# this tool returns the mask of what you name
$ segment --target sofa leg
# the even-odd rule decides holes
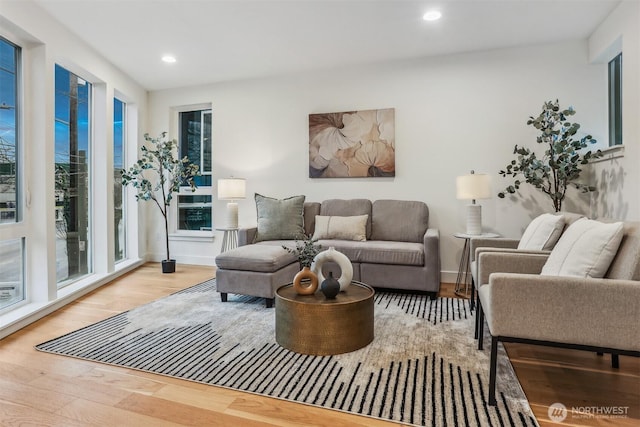
[[[430,300],[436,300],[438,295],[438,292],[428,292],[427,294]]]
[[[489,398],[488,402],[490,406],[496,406],[496,378],[497,364],[497,360],[498,338],[491,336],[491,346],[490,367],[489,390]]]
[[[612,368],[617,369],[619,368],[619,355],[617,354],[612,353],[611,358]]]
[[[226,293],[222,292],[220,293],[221,301],[223,302],[227,302],[227,298],[228,294]]]
[[[478,346],[478,350],[483,350],[483,345],[484,323],[484,315],[483,310],[481,304],[479,304],[476,316],[477,316],[477,330]]]
[[[271,308],[273,307],[274,299],[272,298],[265,298],[265,304],[266,308]]]

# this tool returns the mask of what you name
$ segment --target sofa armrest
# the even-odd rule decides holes
[[[483,308],[486,313],[491,333],[495,336],[505,336],[635,351],[640,351],[640,330],[637,326],[640,322],[640,281],[532,275],[524,274],[496,273],[491,275],[489,284],[480,290]]]
[[[475,254],[477,249],[482,247],[497,248],[507,248],[516,249],[519,243],[519,239],[503,238],[488,238],[474,237],[470,239],[470,254],[472,262],[476,260],[477,258]]]
[[[439,289],[441,280],[441,269],[440,246],[440,234],[438,229],[432,228],[428,228],[425,233],[423,238],[424,248],[426,278],[427,282],[435,289]]]
[[[244,246],[253,243],[257,231],[257,227],[253,227],[249,228],[240,228],[238,231],[238,246]]]
[[[440,234],[438,229],[428,228],[425,233],[423,239],[424,248],[425,254],[429,254],[431,256],[437,256],[439,259],[439,244]]]
[[[498,273],[539,274],[548,257],[548,253],[522,253],[517,250],[512,252],[481,252],[477,264],[478,283],[478,287],[489,283],[491,274]]]

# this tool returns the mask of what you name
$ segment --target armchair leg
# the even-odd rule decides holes
[[[272,298],[265,298],[265,304],[266,308],[271,308],[273,307],[274,299]]]
[[[476,313],[475,319],[474,332],[474,339],[478,340],[478,320],[479,316],[477,311]]]
[[[617,354],[612,353],[611,357],[612,367],[612,368],[617,369],[619,368],[619,355]]]
[[[484,315],[483,310],[481,304],[478,304],[478,308],[476,316],[477,325],[476,334],[477,332],[478,344],[478,350],[483,350],[483,344],[484,322]]]
[[[221,298],[221,302],[227,302],[227,300],[228,294],[223,292],[221,292],[220,295]]]
[[[496,380],[497,362],[497,358],[498,338],[491,336],[491,346],[490,367],[489,390],[489,398],[488,402],[490,406],[496,406]]]
[[[471,279],[471,287],[470,304],[470,308],[472,312],[475,309],[476,305],[476,298],[475,285],[473,277]]]

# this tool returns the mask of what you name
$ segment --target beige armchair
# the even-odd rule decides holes
[[[640,222],[625,222],[622,241],[604,279],[539,275],[549,255],[543,254],[503,254],[487,252],[479,255],[478,282],[487,284],[479,286],[478,322],[479,348],[481,350],[485,316],[491,338],[489,405],[495,405],[497,347],[499,342],[515,342],[585,350],[600,353],[611,353],[614,367],[618,365],[618,354],[640,357],[640,241]]]
[[[505,238],[483,238],[479,237],[470,239],[470,270],[472,278],[471,286],[472,290],[471,297],[471,306],[474,307],[476,298],[476,289],[479,284],[488,283],[483,281],[478,280],[478,258],[482,252],[519,253],[542,254],[549,254],[552,246],[548,250],[536,249],[518,249],[521,239]],[[584,217],[584,215],[570,212],[561,212],[556,215],[562,215],[565,220],[565,229],[574,222],[579,219]],[[492,270],[493,273],[502,270]]]

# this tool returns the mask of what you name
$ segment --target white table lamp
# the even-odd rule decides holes
[[[469,174],[457,177],[456,182],[457,199],[472,200],[471,204],[467,204],[466,229],[466,234],[473,235],[478,235],[482,233],[481,205],[475,203],[477,199],[486,199],[491,197],[491,180],[489,175],[485,174],[475,174],[473,170]]]
[[[217,192],[219,200],[231,200],[227,203],[226,218],[226,227],[232,229],[238,228],[238,205],[234,200],[243,199],[246,197],[246,180],[241,178],[226,178],[218,180],[218,187]]]

